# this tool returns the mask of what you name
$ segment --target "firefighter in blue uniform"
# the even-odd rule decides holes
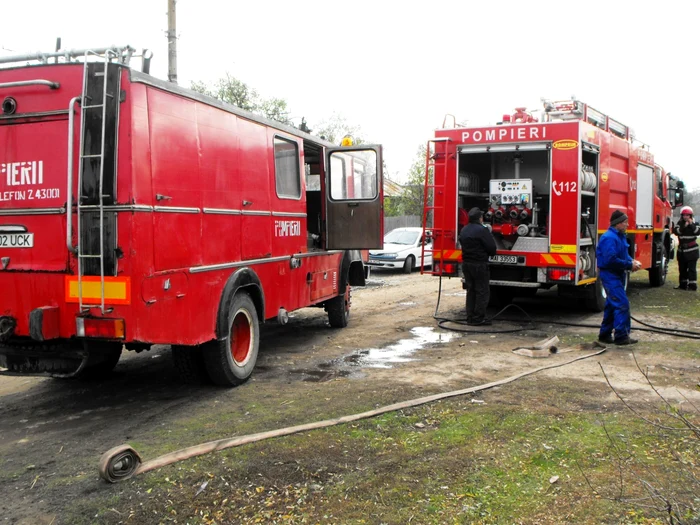
[[[464,281],[467,289],[467,325],[490,325],[491,321],[485,317],[489,299],[489,285],[490,275],[488,263],[488,257],[496,254],[497,248],[492,234],[483,224],[482,212],[478,207],[474,207],[468,213],[469,223],[459,232],[459,239],[462,251]]]
[[[637,340],[630,337],[631,324],[630,317],[630,306],[624,286],[626,271],[638,271],[641,267],[641,263],[629,256],[629,246],[625,234],[629,223],[627,215],[619,210],[615,210],[612,214],[609,229],[601,236],[596,249],[597,264],[599,271],[599,275],[607,295],[603,318],[598,337],[599,341],[606,343],[614,343],[618,345],[627,345],[637,343]]]
[[[679,242],[677,258],[679,270],[679,285],[676,289],[692,291],[697,291],[697,271],[696,267],[698,259],[699,253],[697,238],[700,233],[700,225],[694,220],[692,207],[684,206],[681,210],[681,217],[678,223],[673,229],[673,233],[677,235]]]

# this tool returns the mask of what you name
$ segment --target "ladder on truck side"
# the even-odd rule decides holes
[[[99,308],[102,314],[110,313],[112,309],[105,306],[105,225],[105,200],[116,197],[110,193],[105,194],[105,157],[107,130],[107,115],[109,104],[114,104],[118,113],[119,95],[119,84],[117,80],[115,92],[110,92],[108,79],[109,65],[113,59],[119,59],[119,52],[113,49],[107,49],[96,52],[86,51],[84,56],[82,93],[81,98],[81,114],[79,166],[77,184],[77,236],[78,240],[75,252],[77,259],[77,279],[79,308],[81,312],[88,311],[92,308]],[[86,234],[84,230],[90,213],[98,215],[99,233],[99,247],[98,251],[86,249]],[[85,278],[88,273],[99,277],[99,304],[95,300],[95,294],[90,295],[90,302],[85,302],[84,293]],[[85,195],[84,184],[88,163],[97,170],[96,196]],[[88,125],[88,120],[99,118],[100,132],[97,149],[92,143],[94,138],[89,135],[95,128]],[[95,262],[99,267],[99,275],[93,265],[89,273],[85,268]],[[97,91],[101,93],[101,100],[95,100],[95,84],[97,84]],[[89,57],[99,57],[101,61],[89,61]],[[89,139],[90,152],[85,151]]]
[[[428,273],[434,275],[443,275],[442,255],[444,251],[446,240],[445,234],[448,230],[442,227],[445,223],[444,208],[447,156],[446,151],[438,152],[435,146],[439,143],[448,143],[450,138],[440,138],[430,139],[427,144],[426,151],[425,176],[422,225],[423,231],[423,239],[432,238],[431,248],[426,248],[426,242],[422,243],[421,254],[422,265],[421,273]],[[429,272],[425,268],[425,254],[431,255],[432,263]],[[436,264],[436,254],[440,255],[440,262]],[[432,226],[428,225],[432,221]]]

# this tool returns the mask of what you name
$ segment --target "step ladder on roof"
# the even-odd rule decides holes
[[[80,312],[88,311],[92,308],[99,308],[103,315],[113,310],[105,306],[105,199],[114,199],[113,194],[105,192],[105,143],[107,135],[107,113],[109,105],[119,105],[119,83],[110,92],[110,84],[107,78],[110,62],[122,62],[124,56],[121,50],[112,48],[93,51],[85,51],[84,56],[82,93],[80,98],[81,110],[81,132],[78,177],[77,182],[78,199],[77,206],[77,233],[78,243],[73,250],[77,258],[78,298]],[[98,251],[86,249],[84,232],[80,231],[86,225],[87,215],[97,213],[99,220],[99,247]],[[84,279],[88,265],[93,269],[88,273],[99,275],[99,303],[94,301],[95,296],[91,294],[90,304],[84,301]],[[97,173],[96,196],[87,195],[84,189],[84,175],[88,172]],[[95,126],[89,126],[87,122],[99,120],[99,137],[94,137]],[[95,264],[99,267],[99,274],[95,270]],[[69,217],[73,214],[69,206]],[[101,97],[96,97],[94,93],[99,93]],[[69,146],[72,150],[72,139]]]

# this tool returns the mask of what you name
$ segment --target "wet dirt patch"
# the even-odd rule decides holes
[[[416,327],[411,330],[413,337],[400,340],[396,343],[384,347],[363,349],[356,351],[351,354],[322,365],[329,368],[381,368],[386,369],[391,368],[398,364],[419,360],[421,359],[415,355],[421,349],[433,348],[450,342],[460,337],[457,333],[448,332],[430,327]]]

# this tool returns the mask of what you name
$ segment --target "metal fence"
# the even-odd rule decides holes
[[[402,227],[421,227],[421,216],[398,216],[394,217],[384,217],[384,232],[387,233],[394,229]]]

